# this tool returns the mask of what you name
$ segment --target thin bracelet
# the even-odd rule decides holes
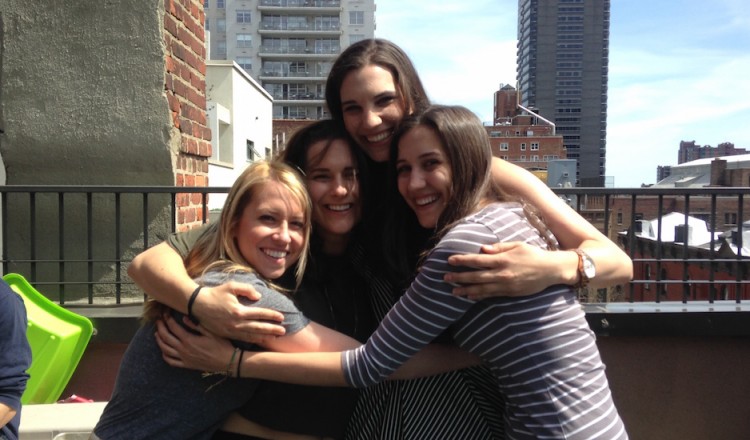
[[[199,285],[192,293],[189,299],[187,306],[187,313],[190,320],[195,324],[199,324],[199,320],[195,316],[192,309],[195,301],[203,286]]]
[[[235,347],[229,362],[227,365],[225,375],[229,377],[231,377],[231,369],[234,362],[234,360],[237,354],[240,350],[238,347]]]
[[[240,350],[239,358],[236,371],[236,377],[238,378],[242,377],[240,375],[241,371],[241,367],[243,356],[245,352],[244,348]]]

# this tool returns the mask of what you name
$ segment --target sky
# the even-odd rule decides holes
[[[626,188],[655,183],[657,165],[676,165],[680,141],[690,141],[714,147],[723,142],[732,142],[736,147],[750,149],[750,7],[745,0],[611,0],[606,175],[613,177],[615,187]],[[485,121],[492,121],[493,95],[503,84],[516,85],[517,0],[376,0],[376,37],[389,39],[401,46],[414,61],[431,99],[435,103],[465,105]]]

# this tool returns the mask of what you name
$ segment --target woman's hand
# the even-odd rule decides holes
[[[195,326],[186,318],[184,323],[200,333],[200,335],[196,335],[188,331],[176,322],[169,314],[165,314],[161,319],[156,321],[156,341],[162,352],[162,357],[170,366],[212,372],[219,372],[227,370],[227,362],[231,359],[234,348],[229,340],[218,337],[205,330],[202,326]]]
[[[229,282],[215,287],[203,287],[192,305],[192,313],[206,329],[219,336],[255,343],[260,343],[271,337],[283,335],[285,331],[283,327],[274,323],[283,321],[284,317],[281,313],[271,310],[242,305],[237,297],[244,296],[251,300],[258,300],[260,296],[251,285],[247,284]],[[176,310],[186,314],[189,299],[197,284],[187,272],[180,254],[165,241],[138,254],[128,267],[128,276],[152,298]]]
[[[479,300],[490,297],[503,296],[523,296],[538,292],[554,284],[574,284],[577,280],[577,256],[574,252],[564,251],[549,251],[521,242],[509,242],[483,246],[483,254],[474,254],[452,255],[448,260],[450,265],[477,268],[473,271],[446,273],[445,281],[460,285],[453,290],[454,295],[461,296],[474,300]]]
[[[285,335],[284,327],[276,323],[284,320],[284,314],[274,310],[249,306],[241,303],[238,297],[243,296],[251,300],[257,300],[260,296],[251,285],[231,281],[214,287],[204,287],[198,295],[192,308],[193,314],[208,331],[218,336],[259,344],[267,343],[269,338]]]

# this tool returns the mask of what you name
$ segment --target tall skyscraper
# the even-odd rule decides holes
[[[610,0],[519,0],[519,18],[517,56],[517,81],[522,105],[534,109],[542,116],[555,122],[558,133],[563,135],[568,158],[578,160],[578,182],[580,186],[604,186],[606,155],[606,133]]]
[[[273,119],[318,119],[327,116],[324,103],[325,82],[333,62],[342,49],[354,42],[374,36],[375,24],[375,0],[204,0],[205,26],[209,36],[209,58],[235,60],[274,97]]]

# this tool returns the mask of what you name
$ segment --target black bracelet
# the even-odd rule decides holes
[[[203,286],[199,285],[193,292],[190,297],[187,306],[187,313],[190,320],[195,324],[199,324],[199,320],[194,316],[192,309],[195,301]]]
[[[245,350],[243,349],[240,350],[239,358],[236,371],[236,377],[239,378],[240,378],[241,366],[242,361]]]

